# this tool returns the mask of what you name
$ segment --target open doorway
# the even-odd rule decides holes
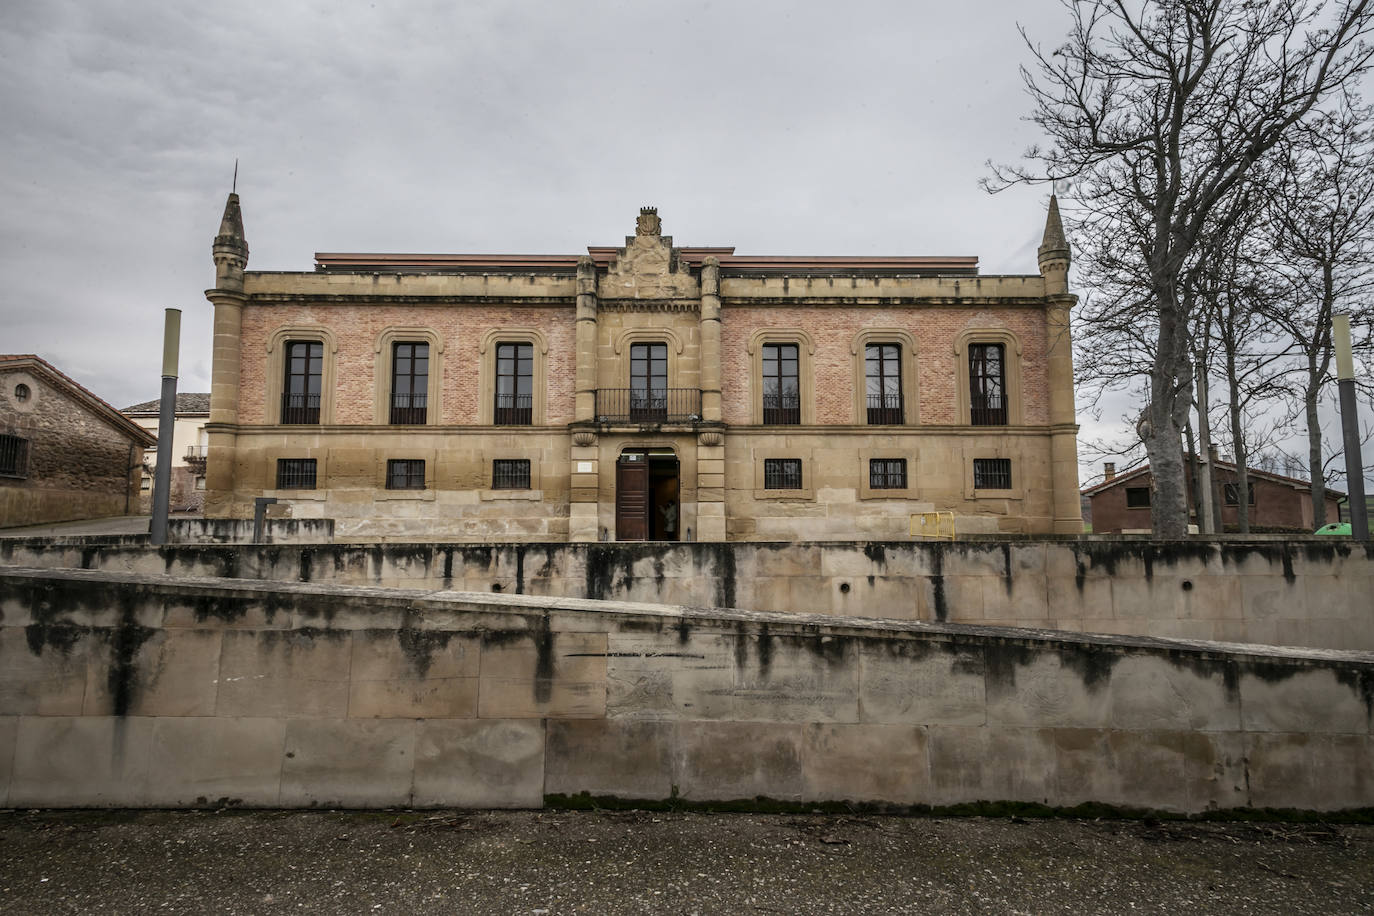
[[[616,540],[679,540],[681,528],[679,462],[675,453],[668,449],[636,449],[623,451],[617,463],[616,484]]]

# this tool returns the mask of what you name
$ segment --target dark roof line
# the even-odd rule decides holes
[[[187,392],[177,394],[176,399],[175,412],[176,416],[191,415],[204,415],[208,416],[210,408],[210,393]],[[129,416],[158,416],[160,412],[160,399],[154,399],[123,408],[120,412]]]
[[[42,358],[32,354],[0,354],[0,369],[31,369],[48,377],[49,381],[67,390],[79,401],[83,401],[95,413],[117,428],[126,432],[149,447],[156,443],[156,436],[135,423],[107,402]]]
[[[1090,496],[1148,473],[1150,469],[1150,464],[1144,464],[1117,474],[1110,480],[1099,483],[1081,490],[1081,494]],[[1310,488],[1310,481],[1279,474],[1252,467],[1246,469],[1249,475],[1266,479],[1304,490]],[[1236,471],[1237,465],[1233,462],[1229,462],[1218,459],[1212,463],[1217,467]],[[1339,498],[1346,497],[1346,493],[1327,486],[1326,493]]]

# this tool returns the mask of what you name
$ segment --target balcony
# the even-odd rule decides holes
[[[762,407],[763,413],[762,419],[765,425],[799,425],[801,421],[800,416],[800,396],[796,394],[764,394]]]
[[[867,424],[872,425],[898,425],[904,423],[904,415],[902,398],[901,393],[867,394]]]
[[[427,394],[417,394],[393,393],[390,410],[389,422],[393,425],[424,425],[427,421]]]
[[[506,394],[498,393],[495,401],[493,419],[495,425],[531,425],[533,421],[533,395]]]
[[[319,424],[321,396],[317,394],[287,393],[282,395],[282,401],[281,424]]]
[[[1006,425],[1008,421],[1006,404],[998,397],[980,398],[975,395],[971,404],[970,417],[971,425],[981,426],[996,425]]]
[[[697,389],[598,389],[595,393],[595,405],[594,414],[597,422],[605,424],[686,424],[701,422],[701,391]]]
[[[206,464],[208,447],[204,446],[194,446],[188,446],[184,459],[186,465],[190,467],[196,476],[204,476],[206,471]]]

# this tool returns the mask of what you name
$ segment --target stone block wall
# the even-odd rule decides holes
[[[0,476],[0,527],[132,514],[139,508],[139,482],[143,443],[120,431],[38,373],[17,369],[0,372],[0,431],[28,439],[27,476],[20,478]],[[19,400],[14,392],[21,383],[30,390],[27,399]]]
[[[181,580],[124,573],[0,569],[0,806],[538,806],[584,793],[627,800],[846,802],[904,807],[1004,801],[1068,807],[1087,802],[1180,812],[1262,807],[1334,811],[1374,807],[1374,654],[1230,647],[1182,642],[587,602],[574,599],[465,595],[313,584]]]
[[[614,600],[797,613],[1281,645],[1374,650],[1374,550],[1357,544],[1321,540],[1244,542],[1057,541],[958,542],[593,544],[304,544],[322,531],[303,528],[271,547],[220,545],[147,546],[0,539],[0,565],[103,569],[186,576],[213,576]]]

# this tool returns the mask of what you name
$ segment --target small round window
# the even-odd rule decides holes
[[[14,396],[17,401],[24,402],[30,398],[31,392],[28,385],[21,383],[14,388]]]

